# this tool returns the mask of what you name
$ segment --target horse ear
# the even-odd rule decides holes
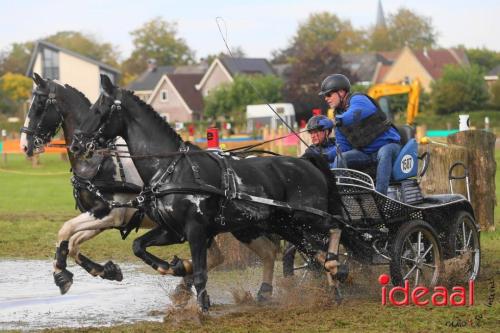
[[[39,74],[35,73],[33,75],[33,80],[35,83],[37,85],[43,88],[46,87],[46,82]]]
[[[106,75],[102,74],[100,75],[101,81],[101,85],[104,91],[109,95],[113,95],[115,88],[109,77]]]

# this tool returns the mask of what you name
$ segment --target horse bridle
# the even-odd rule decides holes
[[[85,150],[84,155],[88,155],[90,153],[95,151],[101,142],[105,141],[107,142],[113,140],[105,140],[102,136],[106,128],[109,124],[111,120],[112,116],[115,111],[119,112],[122,108],[122,94],[121,90],[118,90],[115,98],[109,112],[102,116],[100,120],[99,127],[93,134],[80,131],[75,131],[74,140],[81,146],[85,146]],[[84,138],[89,138],[85,143],[84,142]]]
[[[34,149],[37,150],[47,143],[51,141],[51,139],[61,125],[63,121],[63,117],[57,106],[57,101],[55,92],[57,88],[52,84],[49,89],[49,93],[42,92],[36,89],[33,93],[34,95],[43,96],[47,96],[44,108],[42,111],[42,115],[37,125],[35,131],[25,126],[21,127],[20,132],[29,135],[33,135],[33,141]],[[47,114],[47,110],[52,105],[59,116],[59,120],[54,128],[51,129],[47,128],[43,128],[42,125]]]

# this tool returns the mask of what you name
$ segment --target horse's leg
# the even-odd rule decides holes
[[[122,281],[123,277],[120,267],[111,261],[108,261],[104,266],[97,263],[80,253],[79,247],[81,243],[93,238],[103,231],[103,229],[98,229],[92,230],[79,231],[70,238],[69,243],[69,254],[75,261],[79,265],[83,268],[90,274],[93,276],[99,276],[104,279]]]
[[[223,263],[224,257],[216,241],[212,240],[210,247],[208,248],[207,259],[207,270],[209,271]],[[182,281],[176,288],[175,293],[190,292],[193,284],[193,277],[191,274],[183,277]]]
[[[207,234],[204,226],[199,221],[193,220],[187,220],[186,223],[187,228],[186,229],[187,239],[189,243],[191,252],[193,268],[193,280],[197,294],[197,301],[200,308],[203,312],[207,312],[210,306],[209,296],[206,290],[206,285],[208,277],[207,274]]]
[[[124,209],[113,209],[109,215],[101,219],[97,219],[89,213],[83,213],[76,217],[65,222],[58,233],[58,239],[54,263],[54,269],[53,274],[55,283],[60,289],[61,294],[65,294],[71,286],[73,281],[73,274],[66,269],[67,263],[67,257],[69,254],[69,240],[74,233],[85,230],[105,229],[120,223],[123,221]]]
[[[133,250],[134,254],[162,275],[169,274],[176,276],[184,276],[187,274],[191,273],[191,263],[187,260],[178,259],[174,261],[172,265],[165,261],[146,251],[146,248],[150,246],[157,246],[168,245],[181,242],[179,238],[161,227],[156,228],[151,230],[134,240],[133,245]]]
[[[273,286],[272,286],[274,271],[274,266],[277,253],[279,250],[279,246],[267,237],[262,236],[252,240],[249,244],[244,243],[247,247],[259,256],[263,262],[263,280],[260,288],[257,294],[257,301],[262,302],[269,301],[273,291]]]

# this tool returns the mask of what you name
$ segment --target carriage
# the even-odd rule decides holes
[[[429,153],[424,153],[421,157],[417,156],[417,144],[409,127],[399,128],[404,145],[394,164],[391,181],[387,196],[375,191],[373,178],[374,170],[369,168],[363,172],[351,169],[332,169],[342,203],[343,231],[341,242],[343,247],[344,263],[352,259],[362,264],[379,265],[389,265],[392,283],[401,286],[406,279],[413,285],[435,286],[445,274],[448,283],[456,282],[461,283],[476,279],[480,266],[480,253],[479,226],[475,221],[470,199],[468,180],[468,171],[462,162],[453,163],[448,174],[451,193],[423,196],[418,182],[429,167]],[[283,268],[285,276],[293,274],[295,270],[318,268],[317,264],[302,254],[301,265],[294,265],[295,248],[292,244],[284,251]],[[462,195],[453,193],[453,181],[464,179],[466,183],[467,199]],[[418,160],[423,160],[422,167],[418,171]],[[462,169],[463,174],[458,176],[454,175]]]

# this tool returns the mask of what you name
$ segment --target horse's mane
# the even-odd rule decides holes
[[[152,106],[146,103],[132,92],[128,90],[122,89],[122,91],[128,95],[144,110],[150,113],[153,118],[159,123],[160,123],[163,128],[168,135],[179,142],[183,142],[183,141],[179,134],[156,112],[152,107]]]
[[[89,99],[80,91],[77,89],[73,87],[68,84],[63,85],[68,89],[72,91],[82,98],[86,103],[90,105],[91,103]]]

